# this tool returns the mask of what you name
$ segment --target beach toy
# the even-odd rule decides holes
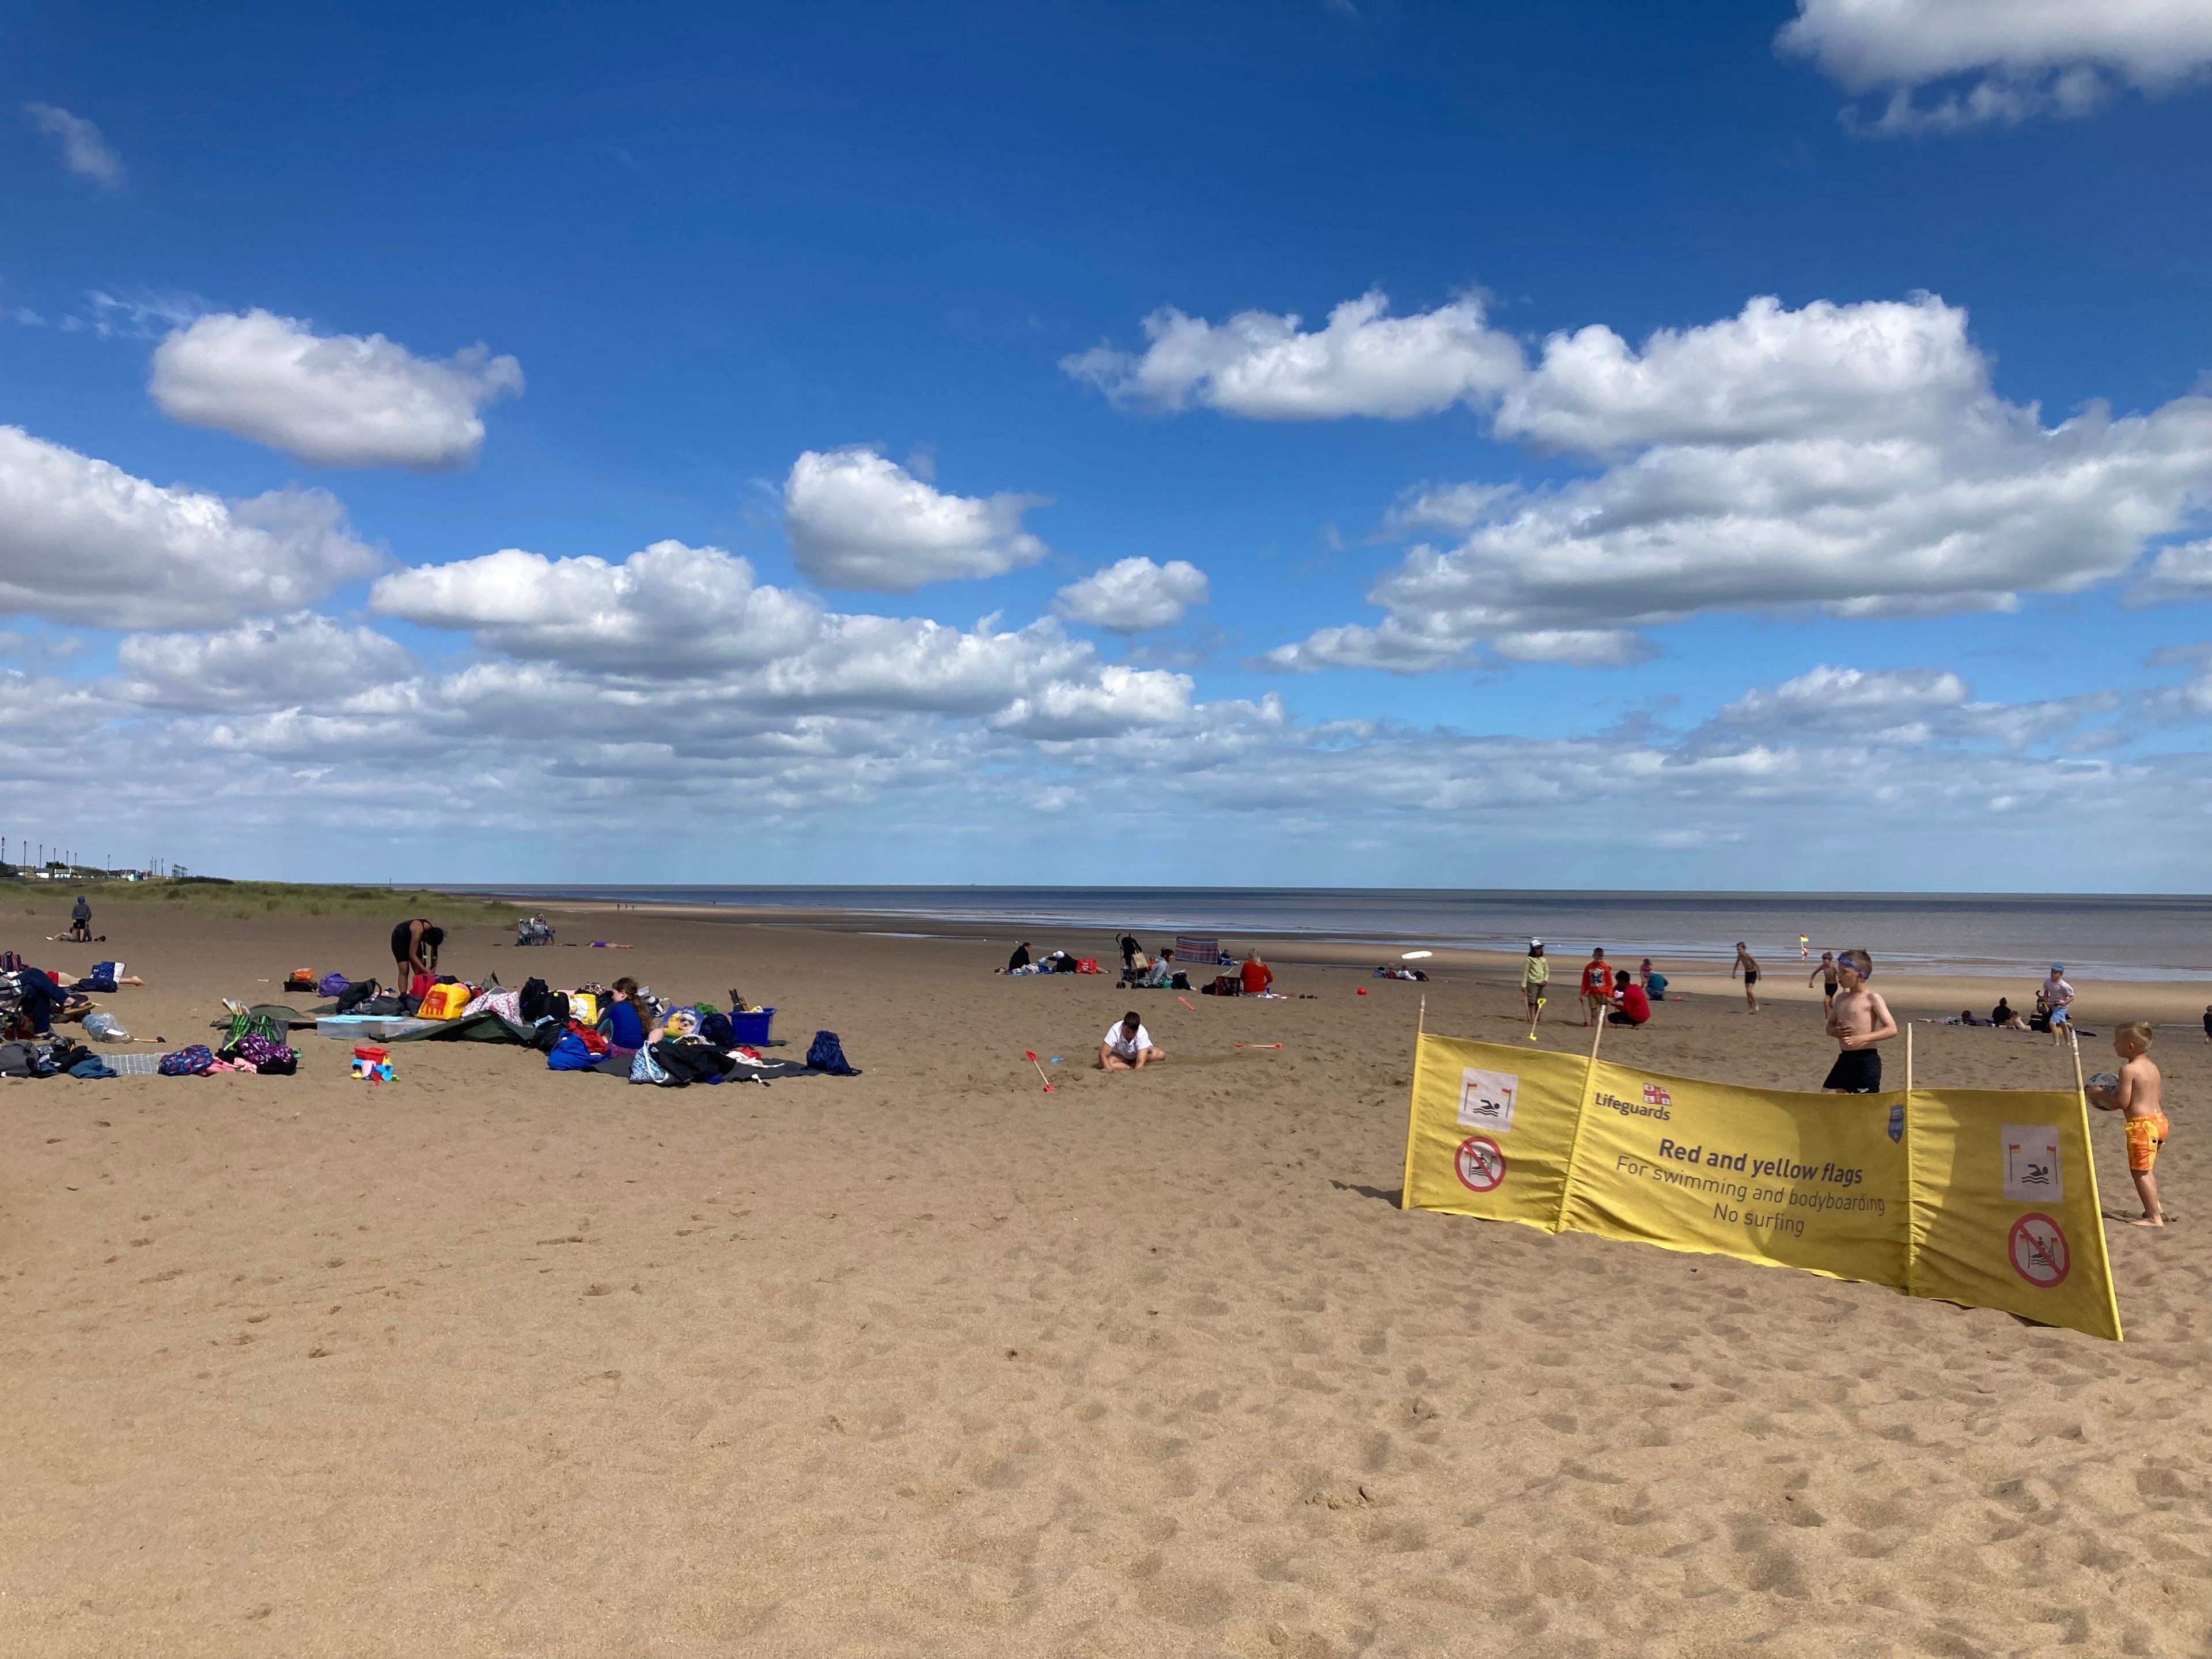
[[[1262,1049],[1280,1050],[1284,1045],[1280,1042],[1269,1043],[1264,1044],[1239,1042],[1233,1044],[1236,1049]]]
[[[1194,1012],[1194,1005],[1190,1004],[1186,998],[1178,995],[1177,1000],[1187,1009]]]
[[[2117,1074],[2110,1072],[2100,1072],[2090,1075],[2086,1080],[2086,1086],[2091,1092],[2103,1092],[2118,1089],[2119,1080]]]
[[[1357,988],[1356,994],[1362,996],[1367,995],[1367,989],[1363,986]]]
[[[1030,1060],[1037,1071],[1045,1092],[1054,1092],[1054,1087],[1046,1077],[1038,1060],[1038,1057],[1033,1051],[1025,1051],[1025,1057]]]
[[[1426,959],[1433,957],[1433,951],[1427,950],[1415,950],[1401,953],[1401,960],[1411,961]]]

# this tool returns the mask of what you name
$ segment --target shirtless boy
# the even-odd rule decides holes
[[[1829,1006],[1827,1031],[1839,1042],[1839,1054],[1822,1085],[1825,1092],[1874,1093],[1881,1091],[1882,1060],[1874,1045],[1898,1035],[1899,1028],[1883,998],[1865,984],[1872,971],[1871,956],[1861,948],[1842,951],[1837,958],[1839,990]]]
[[[1808,988],[1817,981],[1822,981],[1824,992],[1824,1008],[1832,1004],[1838,990],[1838,978],[1833,951],[1823,951],[1819,965],[1808,975]]]
[[[1759,1009],[1755,990],[1760,970],[1758,960],[1749,953],[1744,942],[1739,940],[1735,946],[1736,957],[1731,969],[1731,978],[1741,973],[1749,1012],[1755,1014]]]
[[[2121,1025],[2115,1033],[2112,1048],[2123,1063],[2114,1088],[2089,1088],[2089,1102],[2100,1109],[2124,1112],[2129,1170],[2143,1206],[2143,1215],[2130,1224],[2156,1228],[2166,1224],[2152,1169],[2170,1126],[2162,1108],[2162,1076],[2147,1053],[2153,1041],[2153,1027],[2141,1020]]]

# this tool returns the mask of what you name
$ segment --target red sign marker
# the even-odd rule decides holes
[[[1489,1193],[1500,1185],[1506,1175],[1506,1159],[1498,1142],[1480,1134],[1468,1139],[1456,1148],[1455,1170],[1462,1184],[1475,1193]]]
[[[2041,1212],[2029,1212],[2014,1222],[2008,1238],[2008,1258],[2016,1273],[2037,1288],[2053,1288],[2064,1281],[2070,1269],[2070,1251],[2064,1234],[2057,1221]]]

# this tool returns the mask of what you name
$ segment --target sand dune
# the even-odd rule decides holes
[[[1129,997],[1104,980],[994,978],[1005,946],[624,912],[635,952],[517,952],[464,929],[447,958],[462,973],[635,974],[664,990],[773,1000],[781,1037],[837,1029],[863,1078],[672,1091],[552,1074],[515,1049],[410,1047],[386,1090],[345,1080],[340,1046],[308,1040],[300,1078],[0,1084],[0,1369],[10,1407],[0,1516],[0,1650],[24,1654],[1646,1655],[2195,1654],[2212,1634],[2212,1488],[2201,1378],[2212,1341],[2200,1231],[2209,1047],[2186,1025],[2163,1037],[2176,1133],[2160,1172],[2179,1224],[2162,1236],[2112,1229],[2124,1346],[1816,1277],[1395,1209],[1417,988],[1318,963],[1282,971],[1312,1002],[1140,1001],[1171,1062],[1140,1076],[1099,1076],[1084,1064]],[[200,925],[118,905],[102,915],[117,953],[155,984],[109,1002],[138,1031],[198,1039],[221,992],[264,997],[291,965],[374,969],[386,927],[293,917]],[[1723,996],[1695,998],[1607,1051],[1692,1074],[1811,1087],[1827,1063],[1814,1002],[1747,1018]],[[1921,1027],[1916,1063],[1957,1084],[2049,1087],[2072,1067],[2038,1038]],[[1508,1036],[1519,999],[1502,971],[1457,963],[1426,987],[1431,1030]],[[2115,1122],[2097,1122],[2106,1206],[2129,1194]],[[2086,1024],[2133,1013],[2133,993],[2094,988]],[[1022,1050],[1063,1059],[1042,1093]]]

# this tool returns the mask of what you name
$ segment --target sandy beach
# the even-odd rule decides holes
[[[1110,977],[994,977],[1012,941],[954,927],[908,938],[868,920],[601,909],[563,928],[636,948],[516,951],[509,928],[458,927],[444,965],[471,978],[641,979],[665,994],[772,1003],[789,1054],[831,1028],[864,1076],[670,1091],[555,1073],[520,1048],[410,1044],[390,1087],[349,1081],[344,1046],[302,1034],[299,1077],[0,1082],[0,1375],[9,1406],[0,1493],[0,1652],[28,1655],[1170,1655],[1860,1656],[2203,1652],[2212,1636],[2212,1415],[2200,1384],[2212,1342],[2202,1218],[2211,1068],[2198,987],[2081,984],[2081,1024],[2155,1017],[2175,1132],[2158,1170],[2174,1227],[2109,1227],[2124,1345],[1814,1276],[1396,1208],[1417,1001],[1433,1031],[1516,1040],[1515,963],[1444,953],[1426,987],[1370,978],[1379,952],[1273,945],[1286,1002],[1116,992]],[[138,1035],[203,1042],[220,995],[273,1001],[289,968],[384,974],[390,921],[185,916],[154,905],[105,905],[105,947],[46,945],[67,905],[42,901],[9,941],[43,966],[120,957],[151,985],[100,1000]],[[1607,1036],[1607,1054],[1692,1076],[1814,1088],[1832,1053],[1802,967],[1776,961],[1756,1019],[1723,975],[1685,972],[1649,1030]],[[1921,1079],[1993,1088],[2072,1086],[2071,1060],[2037,1036],[1916,1026]],[[1133,1005],[1171,1060],[1137,1077],[1091,1070],[1100,1033]],[[1877,979],[1902,1012],[1935,1016],[2033,985]],[[2132,1212],[2118,1121],[2098,1114],[2099,1177],[2108,1213]],[[1545,1024],[1547,1047],[1587,1047],[1571,1017]],[[1105,938],[1037,939],[1105,958]]]

